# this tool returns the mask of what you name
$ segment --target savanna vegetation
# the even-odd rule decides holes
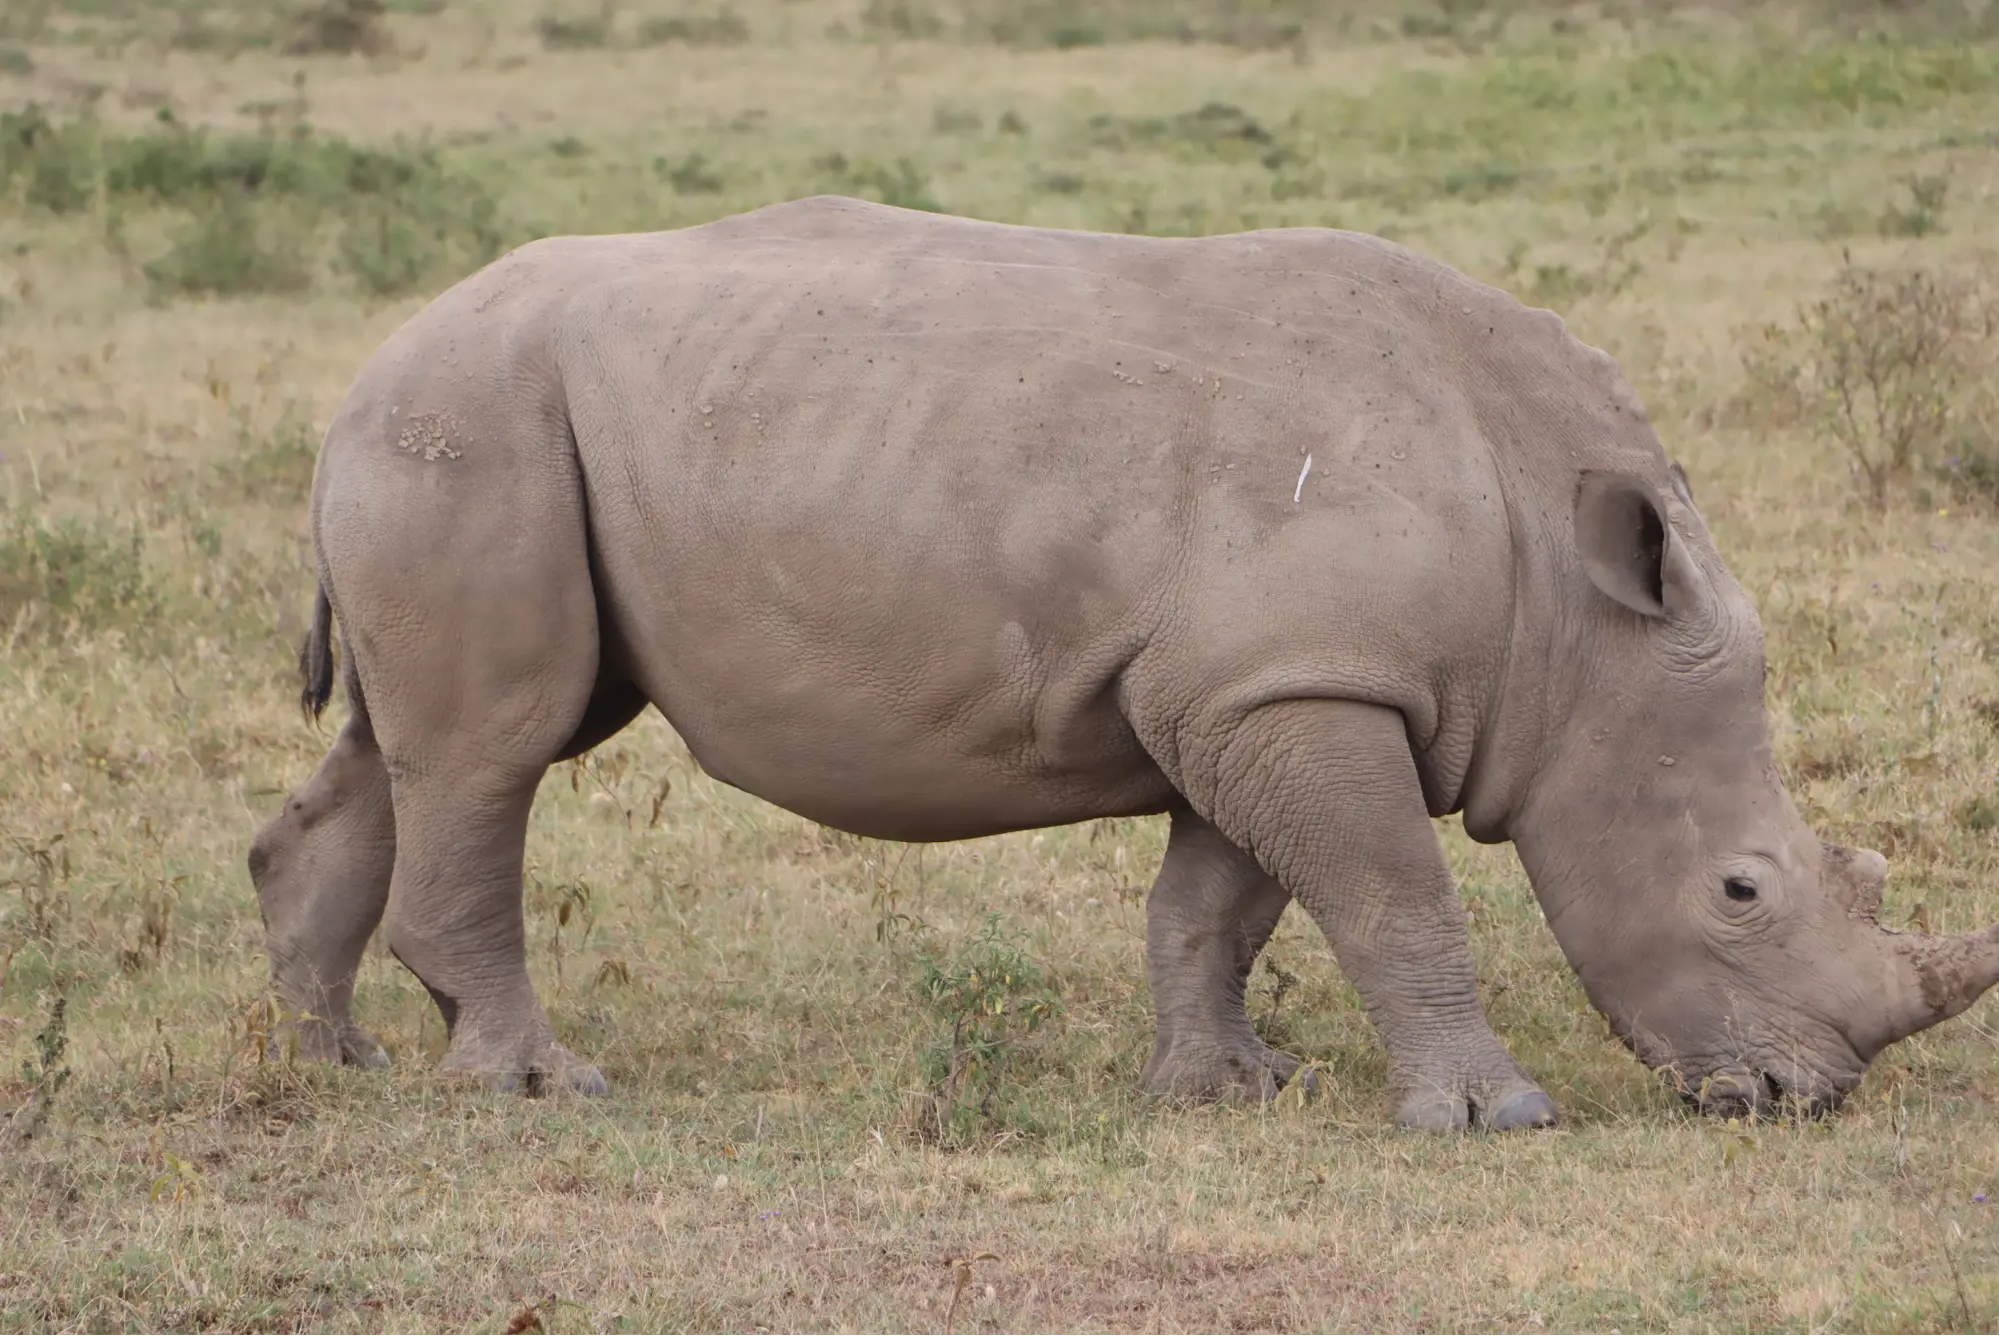
[[[442,1025],[417,981],[371,949],[359,1015],[394,1051],[388,1074],[295,1064],[272,1004],[244,855],[251,833],[329,741],[298,715],[294,657],[312,587],[304,503],[319,433],[362,358],[426,297],[512,244],[546,233],[669,228],[820,190],[1010,221],[1176,235],[1305,223],[1387,234],[1549,307],[1623,361],[1767,625],[1778,756],[1799,804],[1829,839],[1881,848],[1893,862],[1884,921],[1954,932],[1999,916],[1999,5],[1551,5],[1489,0],[549,0],[9,0],[0,14],[0,1037],[0,1326],[17,1329],[1571,1328],[1991,1330],[1999,1314],[1999,1002],[1889,1051],[1838,1119],[1725,1124],[1694,1118],[1613,1040],[1568,973],[1512,855],[1446,830],[1495,1027],[1564,1108],[1558,1132],[1437,1139],[1388,1128],[1383,1056],[1317,932],[1292,914],[1251,983],[1263,1034],[1317,1066],[1322,1093],[1252,1110],[1157,1107],[1134,1094],[1149,1040],[1142,899],[1165,838],[1157,821],[1116,821],[937,848],[897,847],[819,829],[706,779],[657,715],[548,778],[533,822],[526,894],[537,980],[566,1043],[604,1065],[608,1100],[502,1098],[439,1079]]]

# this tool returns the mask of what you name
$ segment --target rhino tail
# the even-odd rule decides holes
[[[332,638],[332,608],[325,585],[322,581],[317,587],[314,611],[310,629],[300,650],[299,665],[302,680],[301,707],[308,717],[316,719],[322,714],[332,695],[335,668]]]

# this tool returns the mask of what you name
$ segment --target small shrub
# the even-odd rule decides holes
[[[1942,481],[1962,500],[1999,509],[1999,442],[1989,439],[1982,443],[1966,438],[1958,452],[1940,463],[1936,471]]]
[[[1912,176],[1902,179],[1910,194],[1910,203],[1906,208],[1892,200],[1884,210],[1879,222],[1880,235],[1891,237],[1921,238],[1946,230],[1943,217],[1948,199],[1949,177],[1938,175]]]
[[[7,44],[0,46],[0,74],[15,76],[27,76],[35,70],[35,63],[28,51],[18,46]]]
[[[966,37],[1024,49],[1043,48],[1062,49],[1159,40],[1227,45],[1250,49],[1274,49],[1302,43],[1308,17],[1326,17],[1328,7],[1320,0],[1108,0],[1082,7],[1064,0],[962,0],[958,7]]]
[[[1274,171],[1298,155],[1278,141],[1278,136],[1254,116],[1234,104],[1212,101],[1192,110],[1167,117],[1128,117],[1102,113],[1089,119],[1082,135],[1091,146],[1121,150],[1144,149],[1169,153],[1188,160],[1217,159],[1232,162],[1254,157]]]
[[[58,124],[31,107],[0,115],[0,188],[19,191],[26,204],[58,213],[76,212],[102,193],[112,201],[169,209],[184,215],[170,250],[144,268],[157,291],[229,294],[297,291],[325,272],[343,273],[363,292],[392,296],[466,271],[496,256],[502,243],[494,195],[483,183],[446,169],[428,146],[361,147],[300,125],[282,133],[231,135],[184,128],[165,115],[156,127],[132,134],[85,119]]]
[[[0,39],[25,42],[37,40],[41,37],[55,6],[55,0],[8,0],[6,7],[0,10]]]
[[[904,0],[870,0],[861,17],[861,25],[865,34],[878,39],[910,40],[935,39],[943,34],[945,24],[935,11],[925,5]]]
[[[933,108],[932,127],[934,132],[941,135],[975,134],[984,128],[982,117],[974,110],[949,103],[940,103]]]
[[[725,180],[711,165],[705,155],[697,152],[688,155],[677,163],[669,163],[665,158],[655,159],[655,171],[669,183],[675,192],[682,195],[717,194],[725,188]]]
[[[320,0],[303,8],[295,17],[293,34],[283,47],[285,53],[291,55],[380,55],[393,49],[393,41],[382,20],[386,10],[383,0]]]
[[[748,22],[732,9],[720,9],[707,13],[686,13],[649,19],[641,24],[636,35],[640,45],[661,45],[671,43],[712,46],[740,45],[749,41],[752,35]]]
[[[978,934],[950,954],[932,953],[923,959],[922,993],[931,1013],[949,1029],[923,1056],[923,1073],[927,1095],[920,1133],[946,1146],[974,1144],[984,1132],[1006,1126],[1008,1107],[1018,1095],[1022,1043],[1060,1012],[1060,1001],[1047,985],[1039,967],[1023,949],[1018,932],[1005,927],[999,914],[992,914]]]
[[[1906,481],[1918,463],[1937,467],[1946,447],[1958,443],[1957,468],[1973,487],[1984,477],[1991,448],[1990,426],[1971,411],[1972,398],[1999,370],[1999,301],[1986,274],[1921,268],[1873,269],[1848,263],[1835,277],[1826,295],[1800,311],[1795,326],[1766,326],[1743,355],[1754,406],[1768,414],[1810,422],[1843,446],[1869,504],[1884,508],[1892,485]]]
[[[275,423],[259,429],[240,409],[236,414],[237,450],[217,466],[211,491],[225,499],[284,505],[295,504],[309,492],[322,434],[305,411],[295,404],[286,407]]]
[[[92,626],[147,620],[157,609],[158,600],[144,567],[142,538],[136,529],[122,530],[105,522],[70,518],[51,523],[37,515],[18,511],[0,517],[0,620],[12,625],[25,613],[36,608]]]
[[[907,158],[900,158],[893,167],[869,160],[849,160],[844,154],[834,153],[818,160],[815,165],[833,178],[829,191],[871,199],[893,206],[938,213],[946,212],[930,194],[928,175]]]
[[[225,296],[297,292],[309,286],[313,276],[305,264],[306,236],[300,222],[283,223],[238,194],[224,194],[198,210],[179,231],[169,251],[142,267],[146,276],[158,293]]]
[[[24,204],[59,214],[83,208],[91,198],[95,154],[73,126],[58,126],[37,105],[31,104],[19,111],[0,112],[0,189],[13,190],[18,182]]]
[[[1968,830],[1979,833],[1999,832],[1999,796],[1988,795],[1969,799],[1959,805],[1953,815],[1957,824]]]
[[[53,1001],[47,1022],[35,1038],[36,1058],[21,1065],[21,1078],[30,1088],[30,1098],[9,1120],[4,1129],[0,1129],[0,1148],[12,1148],[28,1141],[40,1131],[53,1109],[57,1096],[70,1079],[71,1073],[63,1061],[67,1048],[66,999],[59,994]]]
[[[588,50],[601,48],[608,44],[612,34],[611,15],[607,6],[606,11],[595,17],[582,17],[544,14],[536,20],[535,29],[543,48],[556,51]]]

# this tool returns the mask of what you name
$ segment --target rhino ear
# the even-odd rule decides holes
[[[1611,472],[1589,472],[1582,477],[1575,504],[1575,541],[1583,567],[1594,585],[1609,598],[1644,616],[1661,619],[1685,608],[1693,596],[1686,554],[1680,550],[1657,491],[1648,483],[1633,475]]]

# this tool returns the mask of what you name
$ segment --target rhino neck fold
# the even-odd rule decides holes
[[[1467,833],[1481,843],[1501,843],[1516,839],[1515,827],[1546,757],[1550,726],[1566,713],[1567,692],[1553,671],[1559,660],[1554,635],[1565,619],[1558,615],[1557,587],[1563,573],[1550,544],[1556,535],[1544,510],[1521,494],[1537,484],[1519,483],[1495,466],[1507,518],[1512,562],[1508,639],[1497,658],[1495,675],[1484,695],[1478,741],[1457,798]]]

